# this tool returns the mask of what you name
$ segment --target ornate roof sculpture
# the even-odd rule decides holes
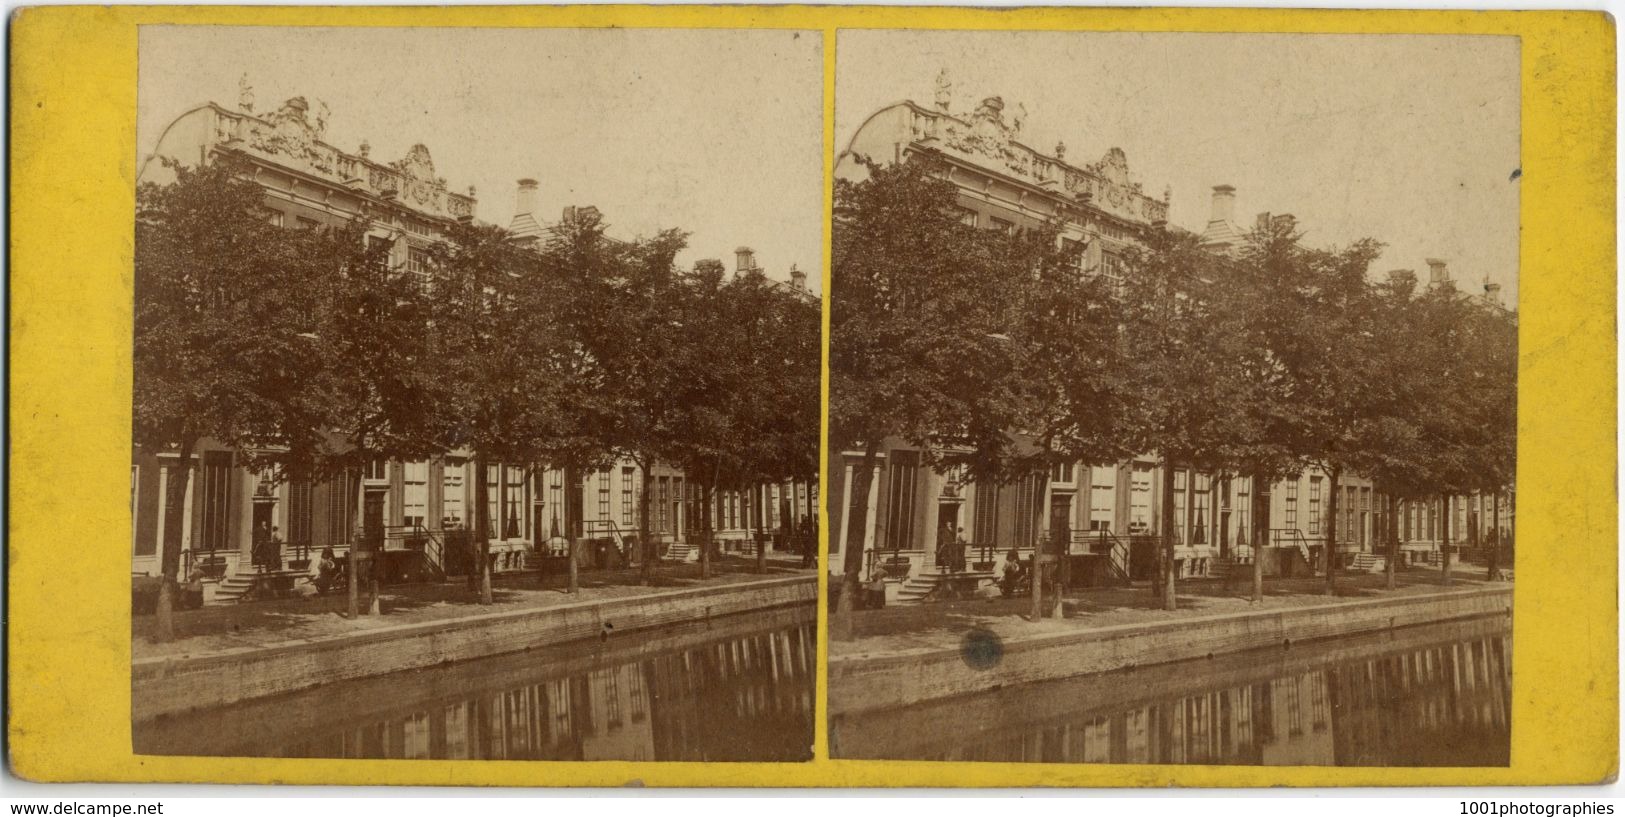
[[[289,98],[278,110],[261,115],[253,114],[253,90],[243,78],[238,112],[214,106],[218,115],[216,141],[223,146],[274,159],[277,163],[353,187],[363,187],[384,198],[394,198],[410,208],[432,215],[455,219],[473,216],[475,198],[449,191],[445,179],[437,175],[427,146],[415,144],[402,159],[382,165],[370,158],[370,145],[363,141],[357,154],[346,153],[324,141],[330,111],[325,103],[318,101],[314,111],[303,96]]]
[[[1021,142],[1027,114],[1025,106],[1018,104],[1007,114],[1005,101],[999,96],[984,97],[968,120],[950,112],[951,88],[945,72],[938,76],[934,111],[909,102],[904,104],[912,112],[910,129],[913,140],[958,155],[1041,186],[1050,187],[1076,198],[1087,197],[1094,206],[1119,217],[1142,222],[1166,221],[1168,208],[1167,194],[1161,201],[1144,194],[1141,183],[1131,180],[1125,151],[1112,146],[1097,163],[1080,166],[1065,161],[1065,146],[1059,143],[1053,156],[1039,152]]]

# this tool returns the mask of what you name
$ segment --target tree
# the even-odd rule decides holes
[[[1374,300],[1366,276],[1382,245],[1365,238],[1345,248],[1313,249],[1302,245],[1300,232],[1289,216],[1270,220],[1256,231],[1250,242],[1258,291],[1270,293],[1254,313],[1262,328],[1261,339],[1284,384],[1267,434],[1292,454],[1326,474],[1329,486],[1325,551],[1326,593],[1334,593],[1337,555],[1337,519],[1341,477],[1358,466],[1363,454],[1357,447],[1363,436],[1362,425],[1373,415],[1372,402],[1382,376],[1374,318]]]
[[[164,499],[165,528],[156,632],[160,641],[173,638],[172,610],[180,561],[183,506],[198,445],[207,438],[233,447],[282,442],[313,445],[309,435],[276,432],[300,426],[291,418],[314,409],[310,403],[290,401],[291,384],[305,381],[319,362],[309,351],[307,338],[313,326],[312,284],[335,270],[327,246],[315,233],[283,230],[271,224],[261,187],[241,177],[238,166],[224,162],[193,169],[175,166],[176,180],[169,185],[143,184],[137,194],[134,276],[133,441],[149,451],[175,451],[177,467]]]
[[[1260,471],[1258,408],[1271,381],[1267,368],[1259,365],[1246,319],[1258,303],[1244,275],[1203,246],[1197,236],[1183,231],[1164,229],[1151,231],[1142,251],[1130,254],[1125,284],[1125,340],[1131,351],[1131,383],[1140,449],[1160,451],[1163,473],[1161,524],[1162,542],[1158,588],[1165,610],[1177,609],[1175,548],[1181,526],[1175,515],[1176,468],[1190,468],[1186,496],[1193,495],[1198,472]]]
[[[435,268],[435,356],[447,395],[442,407],[454,421],[444,425],[448,435],[441,444],[448,450],[468,449],[476,466],[475,540],[479,548],[480,603],[492,602],[490,541],[494,534],[489,509],[488,468],[520,468],[528,478],[546,464],[574,468],[595,462],[592,452],[601,450],[595,437],[597,398],[606,383],[594,360],[584,354],[572,324],[559,316],[585,308],[592,289],[574,287],[559,271],[558,258],[535,252],[498,227],[457,225],[431,255]],[[501,518],[501,535],[509,536],[518,519]]]
[[[1015,351],[1007,331],[1014,319],[1011,309],[1022,289],[1011,282],[1033,274],[1033,268],[1000,255],[1009,245],[996,234],[963,224],[954,185],[939,175],[939,166],[926,157],[888,166],[870,165],[868,178],[859,182],[837,179],[831,257],[829,433],[832,451],[862,450],[861,469],[849,490],[867,497],[877,457],[888,439],[900,438],[930,450],[937,440],[970,437],[996,444],[1008,426],[997,416],[1005,404],[1004,396],[989,389],[989,373],[1009,364]],[[850,638],[852,606],[863,568],[862,542],[865,535],[861,525],[854,525],[845,551],[844,578],[832,629],[836,638]]]

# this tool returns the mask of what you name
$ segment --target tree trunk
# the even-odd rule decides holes
[[[640,583],[646,586],[652,584],[656,550],[650,531],[650,519],[649,496],[653,480],[651,471],[654,460],[651,456],[641,461],[634,459],[640,470],[638,506],[639,505],[639,549],[642,560],[640,568]]]
[[[1397,566],[1399,559],[1399,526],[1397,518],[1398,501],[1389,493],[1385,498],[1388,541],[1388,558],[1385,568],[1387,590],[1394,590],[1397,586]]]
[[[1441,541],[1440,545],[1441,555],[1441,572],[1442,584],[1447,585],[1452,585],[1451,560],[1451,526],[1452,510],[1450,506],[1451,502],[1451,496],[1447,494],[1441,499]]]
[[[361,515],[364,502],[364,483],[362,477],[363,471],[358,470],[356,474],[356,491],[354,506],[351,510],[349,528],[351,541],[347,553],[348,568],[347,585],[347,614],[352,620],[360,616],[359,591],[360,550],[362,546]]]
[[[1329,497],[1327,506],[1328,516],[1326,531],[1325,584],[1324,591],[1325,595],[1335,595],[1338,557],[1337,550],[1337,539],[1339,500],[1341,491],[1340,480],[1341,468],[1334,467],[1328,470]]]
[[[1260,484],[1264,481],[1262,477],[1253,475],[1249,500],[1252,506],[1251,520],[1254,545],[1253,550],[1252,581],[1252,602],[1261,603],[1263,599],[1263,571],[1262,558],[1264,548],[1267,544],[1267,529],[1260,526],[1263,515],[1260,509],[1264,506]]]
[[[1165,453],[1163,460],[1162,531],[1162,556],[1160,568],[1163,610],[1177,610],[1177,595],[1175,583],[1176,519],[1174,496],[1175,476],[1174,457]]]
[[[1491,532],[1488,552],[1486,580],[1495,581],[1498,577],[1500,534],[1499,516],[1500,508],[1500,490],[1493,492],[1492,507]]]
[[[172,474],[167,483],[163,509],[165,530],[161,563],[161,580],[157,605],[154,638],[161,643],[174,640],[174,620],[173,615],[180,564],[180,553],[184,544],[182,537],[186,495],[191,475],[191,458],[197,440],[188,438],[180,443],[177,461],[178,473]]]
[[[844,573],[842,577],[841,591],[831,625],[833,637],[842,640],[854,639],[853,624],[853,613],[856,597],[862,586],[862,574],[864,556],[862,544],[865,537],[865,521],[857,524],[848,523],[849,539],[843,545],[846,549],[843,559]],[[865,449],[860,471],[849,490],[851,494],[863,496],[866,509],[869,492],[873,486],[873,471],[878,451],[878,443],[867,443]],[[849,516],[852,512],[851,502],[847,501],[841,512]],[[866,514],[859,518],[866,520]]]
[[[488,472],[488,464],[482,455],[476,455],[475,461],[476,471],[475,500],[476,504],[475,523],[476,551],[478,562],[476,568],[479,579],[479,596],[481,605],[491,605],[493,601],[491,568],[489,499],[487,482]]]
[[[757,533],[756,572],[763,575],[766,571],[765,556],[767,537],[767,530],[765,526],[766,508],[766,503],[761,494],[763,488],[759,485],[753,488],[753,505],[756,511]]]
[[[696,523],[699,530],[700,549],[699,564],[700,578],[704,579],[710,576],[711,540],[708,515],[707,510],[712,492],[711,482],[701,484],[700,520],[691,520],[691,525]]]

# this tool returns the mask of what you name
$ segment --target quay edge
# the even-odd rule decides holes
[[[599,637],[607,623],[619,634],[785,606],[817,603],[817,576],[795,576],[716,587],[667,590],[623,598],[568,604],[541,609],[505,611],[440,621],[406,624],[314,641],[292,641],[262,648],[205,655],[142,659],[132,662],[132,719],[138,721],[302,690],[318,685],[515,652],[542,645],[560,645]]]
[[[1000,688],[1266,648],[1468,618],[1511,614],[1513,593],[1511,586],[1433,593],[1393,598],[1342,601],[1303,607],[1212,615],[1152,623],[1123,625],[1003,640],[1000,663],[985,670],[967,665],[958,647],[880,656],[831,656],[828,665],[829,714],[831,718],[869,711],[891,709]]]

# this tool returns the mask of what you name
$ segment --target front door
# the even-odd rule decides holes
[[[1073,497],[1069,494],[1054,494],[1052,498],[1049,525],[1053,550],[1057,553],[1066,553],[1071,539],[1071,516]]]
[[[943,568],[956,568],[964,554],[956,546],[956,539],[959,526],[959,512],[961,507],[959,503],[939,503],[937,523],[937,538],[935,550],[937,565]]]

